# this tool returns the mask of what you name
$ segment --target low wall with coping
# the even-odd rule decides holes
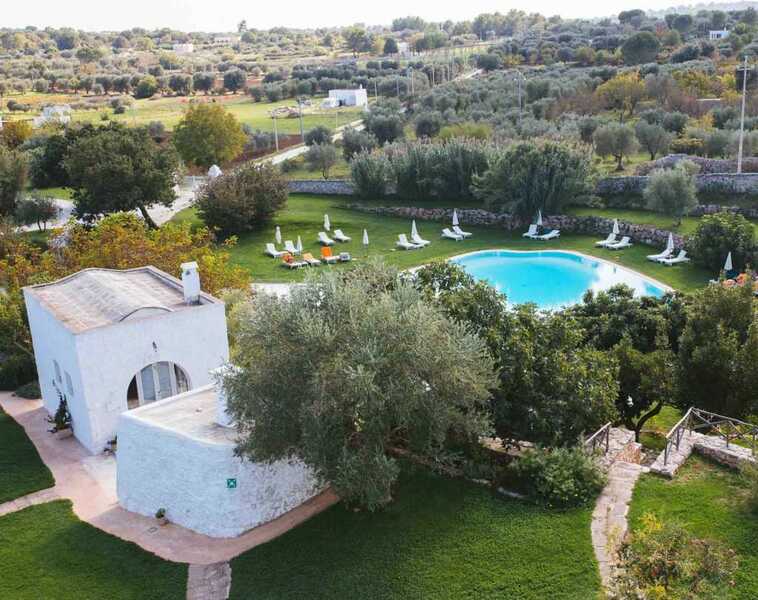
[[[695,179],[696,187],[699,192],[747,195],[758,195],[758,173],[708,173],[697,175]],[[595,192],[599,195],[603,196],[625,194],[641,194],[650,180],[650,176],[637,175],[633,176],[608,177],[597,181]]]
[[[542,218],[545,228],[555,228],[565,232],[604,237],[613,229],[613,219],[591,216],[556,215]],[[347,208],[368,213],[412,219],[437,221],[449,224],[452,218],[453,209],[441,208],[428,208],[393,206],[389,207],[368,205],[360,203],[352,203]],[[524,221],[510,214],[500,214],[480,209],[457,209],[458,216],[462,224],[498,226],[509,231],[520,230],[526,227]],[[630,236],[634,242],[664,247],[670,231],[645,225],[619,222],[620,236]],[[673,233],[675,247],[682,247],[684,243],[683,237]]]
[[[310,179],[308,180],[289,180],[288,185],[289,193],[301,193],[321,195],[353,195],[355,190],[351,181],[347,180],[338,180]]]

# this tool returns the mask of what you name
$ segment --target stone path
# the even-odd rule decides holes
[[[10,501],[0,504],[0,517],[26,508],[30,506],[46,503],[60,498],[55,488],[56,487],[52,487],[25,495]]]
[[[725,440],[718,436],[713,436],[687,430],[682,436],[679,448],[674,445],[669,452],[668,461],[664,463],[664,451],[659,455],[650,467],[651,472],[669,478],[673,478],[678,469],[694,451],[706,456],[715,461],[733,468],[738,468],[742,462],[755,460],[750,449],[730,443],[728,447]]]
[[[187,589],[186,600],[227,600],[231,585],[231,565],[227,562],[220,562],[215,564],[205,565],[189,565]]]
[[[611,571],[616,547],[624,537],[628,528],[627,517],[629,503],[631,499],[634,486],[643,469],[640,465],[626,462],[618,461],[611,466],[608,473],[608,482],[597,501],[592,518],[591,530],[593,547],[598,563],[603,584],[607,586],[610,580]]]

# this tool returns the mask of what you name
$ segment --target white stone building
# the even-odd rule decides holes
[[[328,95],[330,103],[336,103],[335,106],[351,106],[368,107],[368,100],[367,91],[362,86],[357,89],[339,89],[329,90],[329,95]]]
[[[121,412],[211,383],[210,371],[229,360],[224,303],[200,291],[199,274],[195,263],[182,264],[182,281],[150,266],[129,270],[87,269],[55,282],[25,288],[24,293],[43,401],[47,410],[53,415],[59,404],[59,393],[65,395],[71,413],[74,435],[92,453],[102,452],[106,443],[114,437]]]
[[[236,432],[229,425],[223,392],[218,394],[213,384],[121,414],[118,432],[117,478],[119,503],[128,510],[151,517],[162,508],[170,521],[212,537],[233,537],[288,512],[320,492],[324,486],[306,465],[296,459],[259,463],[242,460],[234,455]]]
[[[712,41],[726,39],[729,35],[729,30],[709,30],[709,39]]]
[[[33,118],[33,127],[37,128],[49,124],[56,123],[64,125],[68,124],[71,119],[70,114],[72,109],[67,105],[53,105],[51,106],[45,106],[42,111],[42,114]]]
[[[172,48],[173,52],[177,54],[192,54],[194,51],[194,43],[173,43]]]

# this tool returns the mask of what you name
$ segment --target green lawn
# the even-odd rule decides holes
[[[110,120],[131,125],[145,125],[153,121],[161,121],[169,131],[177,124],[189,106],[189,97],[163,97],[155,99],[137,99],[122,115],[115,115],[112,109],[74,111],[72,117],[73,121],[98,123],[102,122],[102,115],[107,114]],[[296,102],[292,99],[271,103],[265,102],[255,103],[251,97],[243,95],[218,97],[214,99],[236,117],[239,121],[256,129],[273,132],[273,122],[269,112],[281,107],[296,107]],[[311,107],[304,110],[303,123],[306,131],[319,125],[323,125],[331,129],[357,119],[361,118],[361,110],[356,108],[340,108],[335,118],[335,111],[320,109],[321,98],[313,98]],[[277,129],[279,133],[295,134],[300,132],[299,118],[277,118]],[[205,97],[200,95],[195,98],[200,101],[206,101]],[[211,101],[212,96],[206,100]]]
[[[286,162],[293,164],[289,167],[293,170],[287,170],[284,174],[287,179],[322,179],[324,174],[319,170],[311,170],[305,160],[304,155],[295,159]],[[350,167],[343,157],[340,149],[338,149],[338,161],[332,168],[329,173],[329,179],[348,179],[350,175]]]
[[[183,600],[186,595],[187,565],[165,561],[131,543],[123,541],[79,520],[73,513],[69,501],[56,501],[31,507],[0,518],[0,562],[2,573],[0,580],[0,598],[19,600],[149,600]]]
[[[664,520],[676,520],[697,536],[721,540],[738,553],[740,565],[735,581],[736,585],[727,597],[746,600],[758,598],[758,518],[746,510],[744,504],[745,489],[737,472],[713,464],[693,455],[678,472],[674,480],[667,480],[650,474],[642,475],[635,488],[630,510],[630,523],[633,530],[638,525],[643,514],[651,511]]]
[[[263,255],[265,243],[274,241],[274,226],[281,225],[283,238],[295,240],[299,234],[302,238],[304,249],[318,256],[320,247],[316,240],[318,231],[322,230],[323,215],[328,212],[333,228],[341,228],[353,241],[338,245],[336,249],[351,252],[358,260],[367,256],[361,242],[363,229],[367,229],[370,243],[367,254],[383,256],[387,262],[402,268],[414,267],[436,259],[443,259],[461,253],[489,248],[530,249],[555,249],[574,250],[597,256],[642,272],[680,290],[691,291],[705,284],[709,278],[709,274],[691,265],[665,267],[646,260],[645,255],[657,250],[641,244],[620,252],[594,248],[595,237],[565,234],[559,239],[548,243],[523,239],[519,232],[511,233],[495,227],[465,227],[475,234],[471,239],[461,242],[439,239],[441,223],[426,221],[417,221],[421,235],[433,243],[423,250],[402,251],[394,249],[398,233],[410,233],[410,219],[379,216],[346,208],[346,204],[354,200],[327,196],[291,195],[286,209],[279,214],[275,221],[260,231],[240,236],[239,243],[232,251],[234,261],[250,270],[254,279],[259,282],[296,281],[303,278],[304,270],[290,271],[281,266],[281,261]],[[197,222],[192,208],[179,213],[175,220]],[[328,268],[345,268],[344,264]]]
[[[374,513],[349,511],[340,503],[275,540],[251,550],[232,561],[233,582],[230,598],[265,600],[307,599],[312,600],[360,599],[364,600],[447,599],[594,599],[599,593],[599,578],[590,539],[591,509],[552,512],[529,504],[494,496],[490,490],[461,480],[446,479],[416,468],[412,474],[403,474],[393,502],[386,510]]]
[[[22,427],[0,408],[0,503],[12,500],[21,496],[53,486],[55,482],[51,472],[42,461],[36,449],[25,433]]]

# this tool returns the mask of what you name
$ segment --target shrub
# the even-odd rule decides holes
[[[268,222],[286,203],[288,196],[288,184],[277,168],[267,163],[263,164],[247,163],[210,181],[201,189],[196,203],[199,215],[206,225],[219,230],[222,234],[227,235],[251,231]]]
[[[47,416],[47,422],[54,426],[48,431],[55,433],[72,427],[72,419],[67,404],[67,398],[58,391],[59,404],[53,416]]]
[[[135,89],[134,96],[139,99],[151,97],[158,91],[158,83],[155,77],[151,75],[147,75],[140,80]]]
[[[48,223],[56,218],[60,211],[59,207],[53,198],[39,193],[35,193],[22,199],[18,204],[16,210],[16,221],[23,225],[27,225],[36,224],[39,230],[45,230]]]
[[[15,391],[15,395],[24,399],[37,399],[41,398],[41,392],[39,384],[37,381],[32,381],[19,387]]]
[[[663,117],[662,124],[665,130],[678,134],[681,134],[684,130],[687,124],[689,118],[685,113],[675,112],[668,113]]]
[[[681,138],[675,139],[670,143],[670,151],[676,154],[685,154],[695,156],[701,156],[704,152],[704,143],[702,139],[691,137],[685,137]]]
[[[713,540],[695,538],[681,526],[673,523],[663,523],[654,514],[648,513],[642,517],[641,526],[624,541],[618,552],[619,568],[615,570],[612,585],[612,594],[614,598],[633,600],[640,598],[669,598],[673,599],[704,598],[724,598],[729,595],[728,590],[738,566],[736,554],[721,543]]]
[[[350,164],[351,172],[351,178],[358,196],[369,199],[377,199],[386,195],[391,176],[391,167],[389,161],[383,153],[376,153],[362,152],[354,156]]]
[[[509,466],[509,470],[519,481],[529,495],[549,507],[562,508],[588,505],[600,494],[606,482],[606,477],[599,469],[592,458],[582,447],[560,448],[551,450],[539,448],[527,451]]]
[[[425,137],[431,138],[438,134],[442,126],[443,122],[442,117],[439,112],[435,111],[425,112],[418,116],[415,121],[415,130],[416,136],[420,138]]]
[[[19,354],[4,355],[0,361],[0,390],[13,390],[37,377],[36,370],[36,366],[33,358],[25,354],[17,353]]]
[[[690,161],[682,160],[672,169],[656,169],[651,175],[643,194],[649,208],[673,217],[677,219],[677,225],[681,223],[682,217],[697,205],[697,194],[694,174],[697,170],[697,166]]]
[[[712,271],[716,272],[721,269],[728,253],[731,252],[735,268],[742,268],[753,259],[755,248],[755,232],[751,223],[743,216],[735,213],[721,212],[711,215],[706,215],[701,218],[695,232],[687,241],[687,245],[696,263]]]
[[[321,125],[309,130],[304,137],[305,144],[308,146],[312,146],[316,144],[331,144],[332,139],[330,130],[326,127]]]

